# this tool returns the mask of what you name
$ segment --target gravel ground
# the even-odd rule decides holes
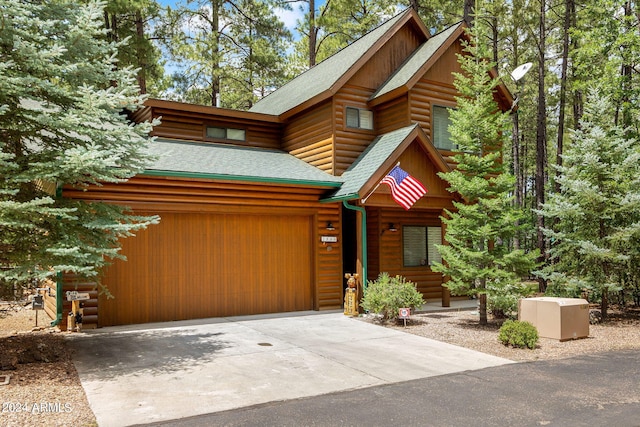
[[[640,349],[640,309],[622,311],[610,309],[609,319],[599,324],[590,325],[588,338],[560,342],[550,338],[540,338],[537,348],[531,350],[507,347],[501,344],[496,337],[503,320],[489,319],[488,325],[480,326],[477,311],[440,312],[413,315],[407,325],[386,324],[385,326],[413,334],[472,349],[516,361],[528,361],[558,359],[594,353],[619,350]]]
[[[6,375],[10,375],[9,385],[0,385],[0,426],[97,426],[96,419],[90,408],[64,338],[66,334],[49,327],[34,331],[36,313],[28,307],[0,305],[0,384]],[[640,349],[640,310],[621,312],[614,310],[609,322],[590,326],[589,338],[563,342],[541,337],[538,348],[531,350],[505,347],[496,339],[501,321],[492,319],[487,326],[479,326],[477,313],[471,311],[441,312],[413,315],[407,326],[390,324],[384,326],[517,361],[548,360],[614,350]],[[40,325],[49,325],[46,315],[40,311],[38,315]],[[376,323],[375,319],[365,317],[361,320]]]

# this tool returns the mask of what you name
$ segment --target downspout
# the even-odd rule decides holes
[[[363,291],[367,286],[367,229],[366,212],[365,208],[352,205],[349,204],[347,200],[343,200],[343,206],[348,209],[357,211],[362,214],[361,219],[362,239],[361,237],[362,253],[362,268],[363,270],[362,275]]]
[[[50,325],[51,327],[59,325],[61,323],[63,314],[63,277],[61,272],[56,273],[56,318],[52,321]],[[57,200],[62,197],[62,186],[58,185],[56,187],[56,194],[55,196]]]
[[[63,282],[62,273],[58,272],[56,276],[56,319],[52,321],[50,325],[51,327],[56,326],[60,324],[62,320],[63,310]]]

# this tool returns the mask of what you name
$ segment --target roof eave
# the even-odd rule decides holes
[[[280,119],[277,115],[239,110],[229,109],[202,105],[192,104],[175,101],[163,100],[151,98],[145,101],[144,108],[173,110],[179,112],[196,113],[214,116],[237,119],[248,119],[257,120],[274,123],[281,123]]]
[[[271,177],[266,177],[239,175],[218,174],[212,173],[157,170],[153,169],[143,171],[140,175],[149,176],[157,176],[181,178],[200,179],[227,181],[232,181],[255,182],[267,184],[274,184],[300,186],[309,187],[339,188],[343,182],[335,181],[327,181],[305,180]]]
[[[398,87],[394,89],[376,97],[368,101],[368,105],[372,108],[383,104],[387,102],[392,101],[404,95],[409,92],[410,88],[409,86],[405,84]]]
[[[362,197],[357,193],[351,193],[346,195],[321,199],[318,201],[321,203],[329,203],[346,201],[359,199]]]

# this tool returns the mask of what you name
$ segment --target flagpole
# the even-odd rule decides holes
[[[361,203],[364,204],[373,193],[378,189],[382,182],[382,180],[380,180],[380,181],[373,190],[368,193],[362,200],[361,198]],[[398,163],[394,166],[396,167],[400,166],[400,162],[396,162]]]

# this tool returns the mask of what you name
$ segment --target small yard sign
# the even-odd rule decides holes
[[[398,311],[398,318],[403,320],[404,322],[404,326],[406,326],[406,320],[410,318],[411,312],[410,308],[399,308]]]
[[[86,300],[90,299],[90,297],[89,293],[80,293],[76,291],[66,291],[67,301],[75,301]]]

